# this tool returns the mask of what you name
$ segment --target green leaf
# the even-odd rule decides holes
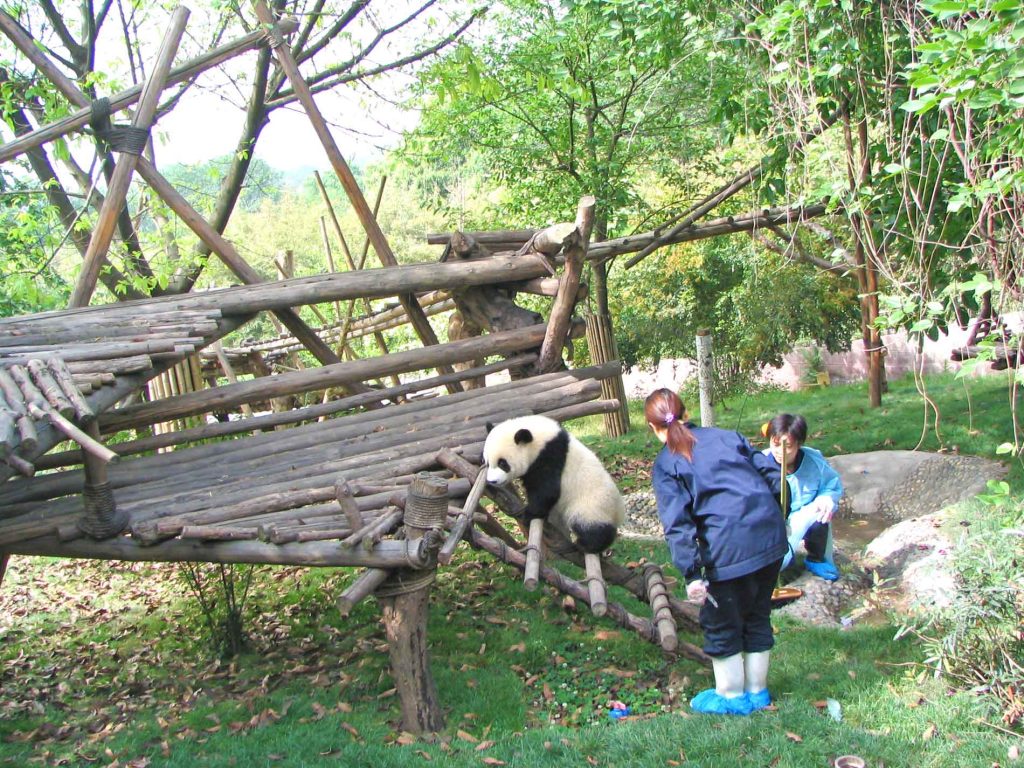
[[[997,455],[1001,455],[1010,454],[1014,453],[1014,444],[1007,442],[1001,444],[997,447],[995,451]]]

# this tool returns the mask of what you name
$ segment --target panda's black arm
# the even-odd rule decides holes
[[[527,521],[538,518],[546,519],[559,498],[561,492],[559,476],[552,477],[542,472],[528,474],[522,479],[526,491],[527,501],[524,516]]]

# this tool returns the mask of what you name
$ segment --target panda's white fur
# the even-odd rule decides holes
[[[600,553],[610,546],[625,518],[625,504],[613,480],[595,454],[550,418],[536,415],[509,419],[490,428],[483,451],[488,483],[503,485],[515,479],[521,479],[527,496],[526,519],[547,518],[586,553]]]

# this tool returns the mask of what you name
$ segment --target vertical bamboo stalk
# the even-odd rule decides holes
[[[539,580],[539,575],[543,543],[544,519],[536,518],[530,521],[527,544],[525,548],[526,560],[524,571],[524,588],[530,591],[536,590]]]

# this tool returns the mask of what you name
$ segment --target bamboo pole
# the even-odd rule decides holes
[[[110,180],[97,225],[94,229],[84,258],[84,262],[69,303],[70,307],[79,307],[87,305],[93,292],[110,243],[117,218],[123,206],[138,159],[138,154],[122,151]],[[149,131],[154,119],[161,94],[191,11],[179,5],[172,14],[167,31],[152,70],[143,90],[131,124],[133,128]]]

